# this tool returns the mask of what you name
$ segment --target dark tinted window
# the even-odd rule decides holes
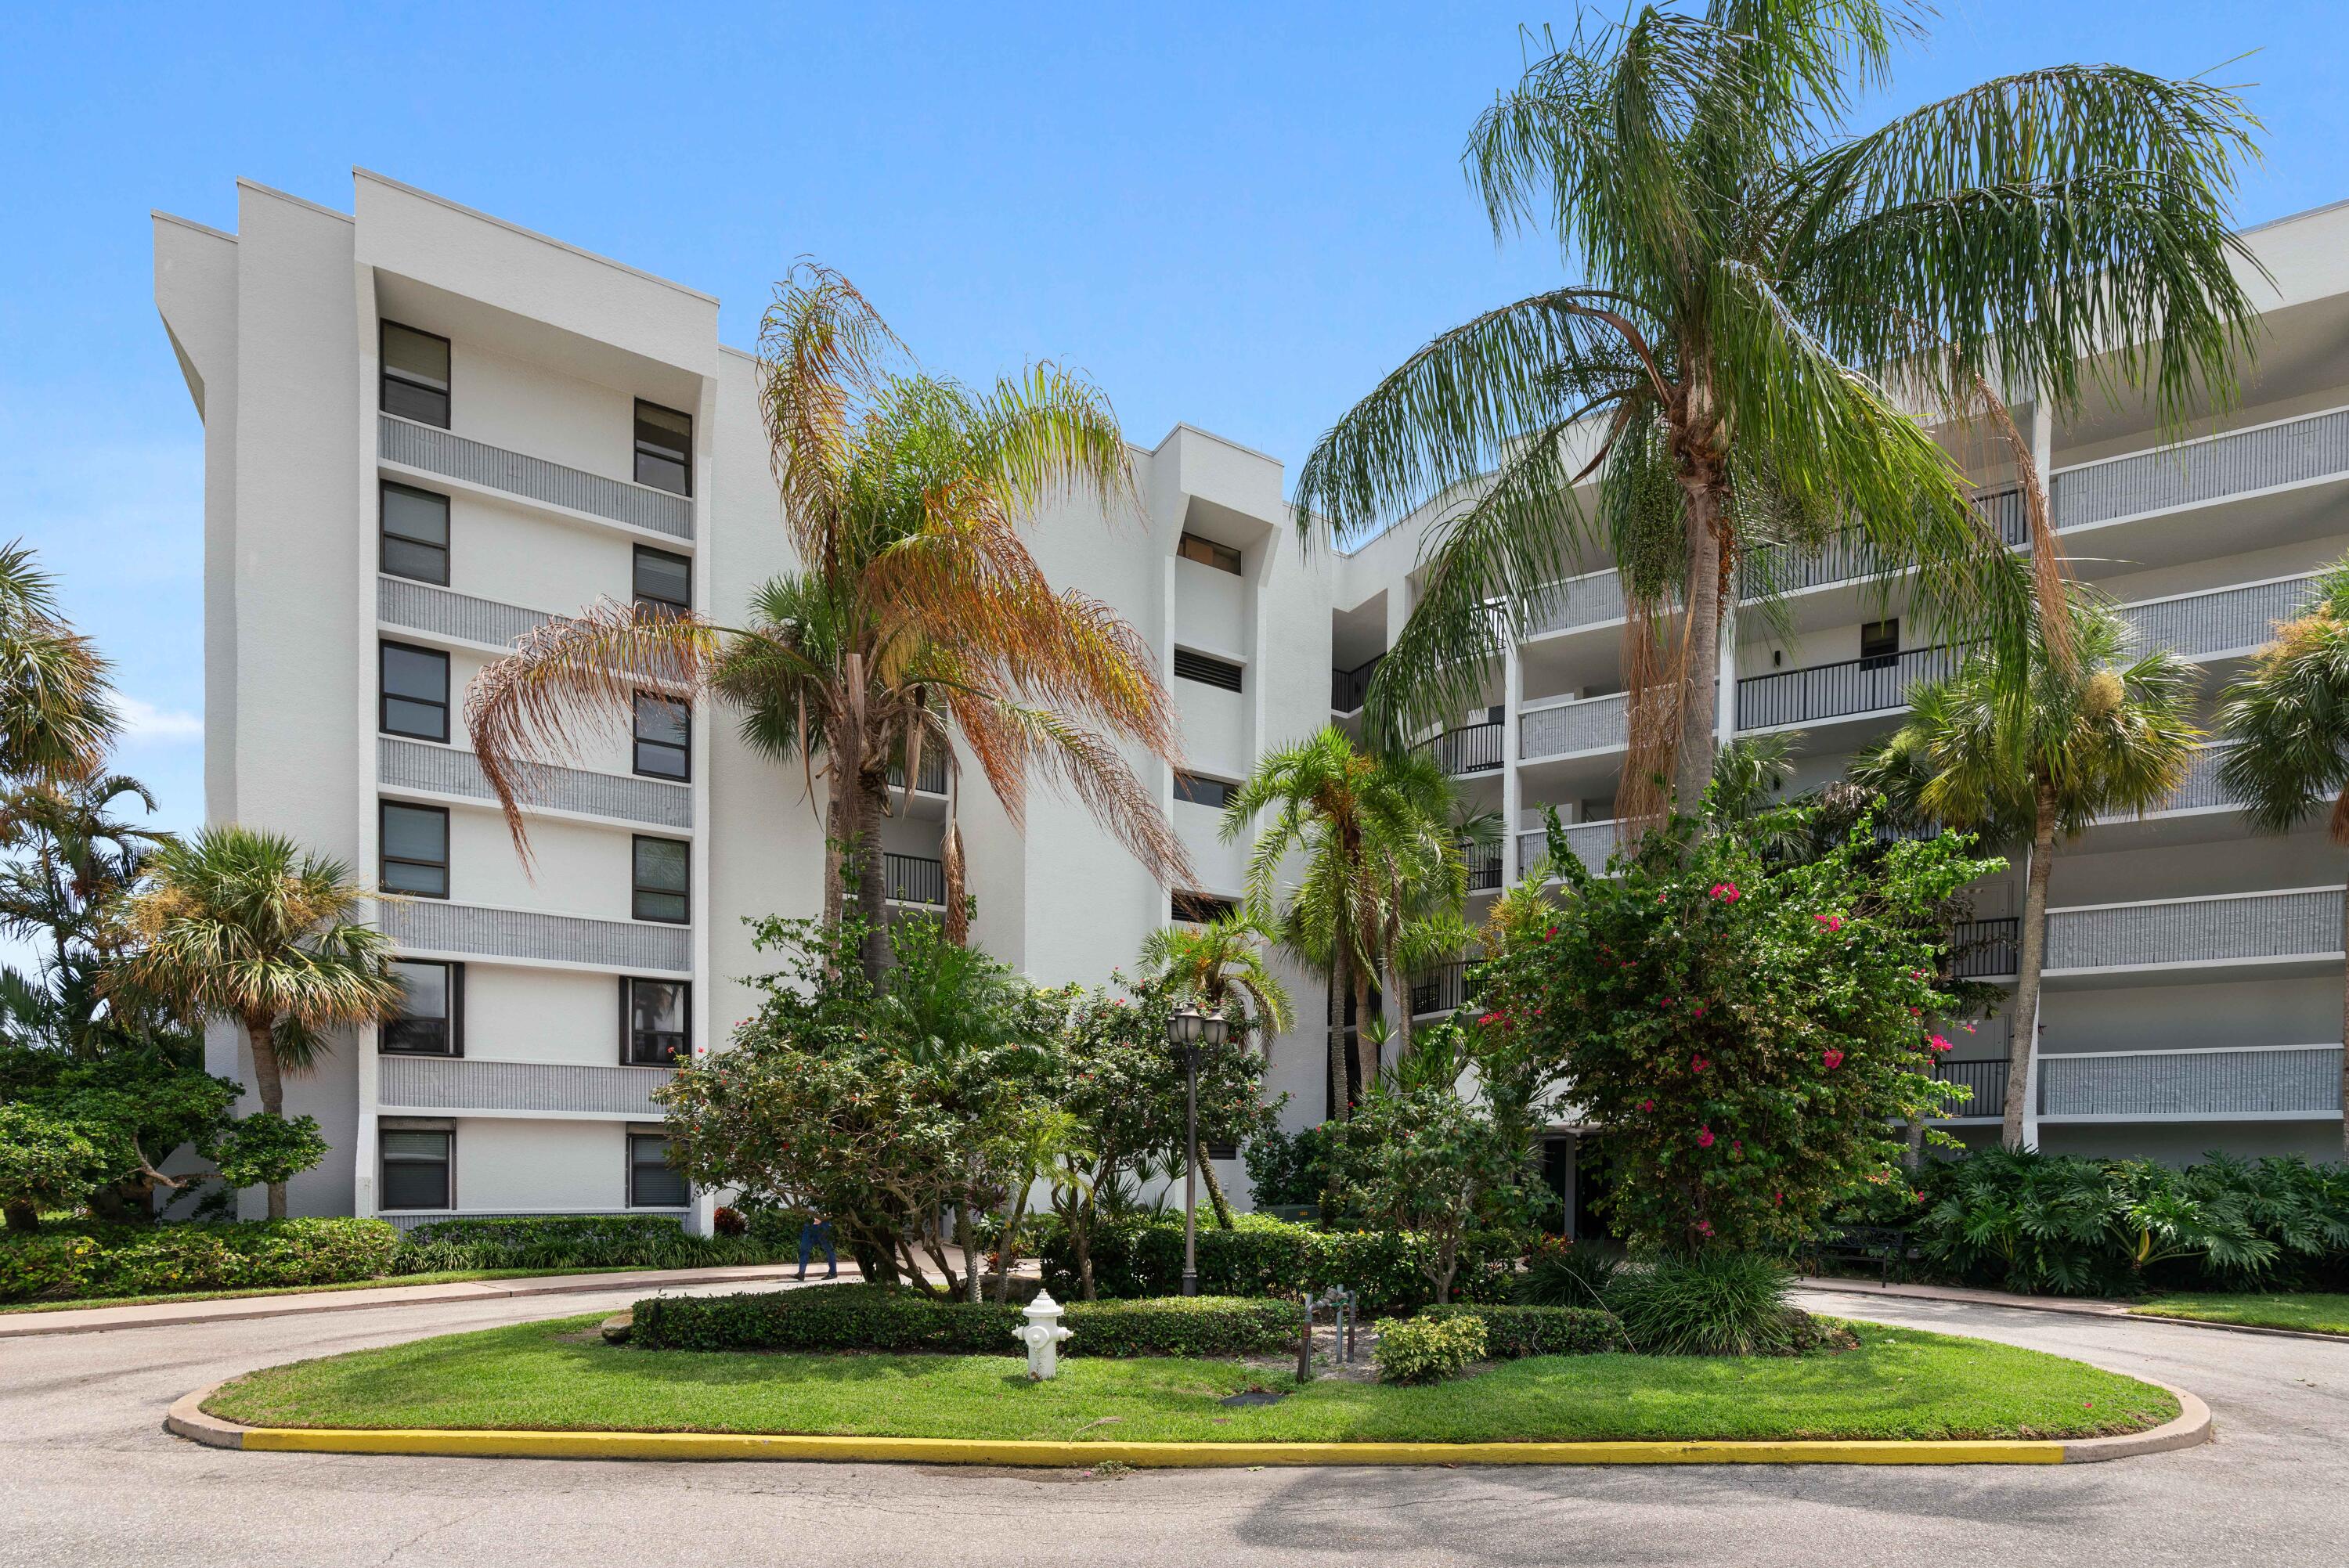
[[[401,644],[380,644],[380,695],[379,725],[383,732],[442,742],[449,739],[449,661],[446,653]]]
[[[1198,892],[1176,892],[1171,897],[1171,913],[1174,921],[1190,923],[1206,923],[1236,911],[1238,905],[1233,900]]]
[[[383,801],[380,815],[381,861],[380,883],[386,890],[415,896],[446,898],[449,894],[448,814],[445,809]]]
[[[448,497],[387,481],[381,487],[379,568],[383,573],[441,585],[450,583],[450,505]]]
[[[1237,787],[1226,781],[1178,771],[1175,775],[1174,794],[1176,800],[1207,806],[1222,810],[1228,804]]]
[[[688,415],[640,400],[635,404],[635,450],[634,477],[638,483],[688,496],[691,494],[692,420]]]
[[[688,558],[639,545],[635,549],[633,594],[637,606],[682,613],[691,610],[691,563]]]
[[[1880,622],[1863,624],[1861,630],[1861,662],[1864,667],[1882,667],[1892,664],[1899,651],[1899,624],[1897,618]]]
[[[1243,689],[1243,668],[1240,665],[1178,647],[1174,654],[1174,670],[1176,677],[1215,686],[1235,693]]]
[[[385,320],[380,326],[380,404],[385,412],[446,429],[450,424],[450,350],[449,339]]]
[[[668,1139],[659,1134],[631,1133],[628,1138],[629,1158],[629,1202],[632,1207],[682,1208],[689,1203],[689,1187],[683,1174],[667,1162]]]
[[[388,966],[403,989],[400,1014],[384,1026],[380,1047],[387,1051],[441,1055],[461,1055],[461,967],[451,964],[399,959]]]
[[[690,708],[686,703],[648,693],[637,693],[634,701],[634,771],[640,775],[683,781],[689,778]]]
[[[379,1207],[385,1210],[443,1211],[453,1207],[452,1170],[453,1133],[444,1130],[385,1130],[381,1134],[381,1172]]]
[[[630,978],[622,980],[624,1018],[623,1063],[630,1065],[668,1066],[683,1059],[688,1052],[688,1037],[689,1026],[689,986],[686,982]]]
[[[1177,553],[1181,558],[1234,574],[1242,574],[1242,558],[1239,551],[1185,531],[1179,539]]]
[[[639,836],[633,839],[633,885],[632,912],[636,919],[679,923],[689,921],[688,845],[686,841]]]

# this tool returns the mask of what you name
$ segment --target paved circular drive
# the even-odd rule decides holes
[[[164,1408],[188,1389],[258,1367],[436,1334],[616,1307],[620,1294],[419,1306],[0,1341],[0,1564],[341,1565],[712,1564],[893,1561],[928,1564],[1593,1563],[1775,1565],[1947,1563],[2315,1565],[2349,1563],[2349,1346],[1952,1304],[1817,1297],[1819,1309],[2023,1344],[2193,1389],[2213,1407],[2218,1440],[2192,1450],[2095,1466],[2008,1469],[1681,1468],[1652,1470],[1367,1470],[1140,1472],[1114,1479],[854,1465],[591,1463],[238,1453],[201,1448],[161,1431]]]

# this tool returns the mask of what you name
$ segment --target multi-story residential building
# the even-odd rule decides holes
[[[517,857],[467,743],[460,710],[467,679],[532,627],[604,596],[736,616],[759,582],[791,566],[755,401],[755,361],[719,343],[715,299],[361,170],[348,215],[241,183],[237,234],[156,216],[157,302],[205,428],[207,816],[271,826],[349,861],[390,893],[378,917],[400,945],[409,1015],[345,1039],[287,1098],[326,1127],[335,1153],[293,1186],[295,1212],[379,1213],[407,1222],[451,1213],[707,1211],[666,1167],[653,1089],[682,1055],[722,1046],[771,961],[751,948],[745,918],[816,912],[822,836],[801,772],[754,757],[723,708],[642,700],[633,723],[548,768],[532,793],[533,864]],[[1049,575],[1114,603],[1158,652],[1182,716],[1186,764],[1154,779],[1198,873],[1195,888],[1162,889],[1075,805],[1040,789],[1019,831],[976,785],[959,795],[978,942],[1040,981],[1102,983],[1156,925],[1239,892],[1246,851],[1218,838],[1223,794],[1265,751],[1358,713],[1366,674],[1406,619],[1433,509],[1343,554],[1295,548],[1277,460],[1184,425],[1133,457],[1137,502],[1112,517],[1071,506],[1037,520],[1032,543]],[[2342,856],[2316,831],[2256,840],[2212,787],[2206,764],[2168,810],[2097,827],[2062,857],[2033,1106],[2043,1147],[2189,1156],[2202,1149],[2337,1150]],[[2329,209],[2253,232],[2273,329],[2241,401],[2181,444],[2133,407],[2035,424],[2066,549],[2144,629],[2222,679],[2305,594],[2308,573],[2348,550],[2349,276],[2339,265],[2349,210]],[[1430,739],[1469,792],[1519,830],[1474,877],[1482,900],[1539,856],[1541,808],[1557,807],[1581,853],[1603,861],[1624,744],[1619,593],[1604,561],[1555,589],[1493,679],[1489,706]],[[1899,718],[1907,683],[1948,661],[1858,562],[1833,552],[1786,571],[1796,639],[1741,621],[1723,729],[1801,735],[1801,785],[1826,779]],[[934,908],[942,897],[943,768],[916,779],[883,831],[892,903]],[[1269,1083],[1300,1124],[1328,1110],[1325,1026],[1318,1017],[1274,1045]],[[2003,1023],[1988,1023],[1951,1066],[1991,1110],[2002,1088]],[[1460,1000],[1459,970],[1427,976],[1407,1005],[1434,1014]],[[233,1030],[209,1040],[214,1071],[249,1074]],[[1551,1168],[1569,1183],[1583,1128],[1558,1128]],[[1984,920],[2013,920],[2012,875],[1982,890]],[[1983,470],[1986,513],[2012,524],[2002,473]]]

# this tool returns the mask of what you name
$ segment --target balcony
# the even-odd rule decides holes
[[[2330,887],[2051,910],[2046,967],[2050,976],[2142,969],[2342,962],[2342,889]]]
[[[665,1112],[650,1097],[654,1089],[668,1082],[674,1074],[667,1068],[529,1062],[382,1053],[378,1057],[378,1113],[387,1114],[491,1113],[506,1118],[660,1120]]]
[[[1456,960],[1442,965],[1414,979],[1411,986],[1411,1004],[1414,1018],[1438,1015],[1449,1015],[1467,1005],[1467,974],[1471,965],[1469,960]]]
[[[2142,514],[2349,475],[2349,409],[2336,409],[2057,469],[2053,476],[2052,511],[2058,529],[2079,528]]]
[[[1952,973],[1960,979],[1977,979],[2013,975],[2018,970],[2019,917],[2002,917],[1960,923],[1951,931]]]
[[[1467,856],[1467,890],[1472,892],[1496,891],[1503,886],[1505,878],[1502,856],[1497,850],[1479,851],[1472,847],[1464,846],[1464,851]]]
[[[1501,721],[1487,720],[1451,728],[1420,745],[1427,749],[1447,774],[1457,778],[1498,770],[1504,762],[1506,727]]]
[[[2316,575],[2306,574],[2144,601],[2120,607],[2142,648],[2166,648],[2197,662],[2247,654],[2271,641],[2275,624],[2296,617],[2315,597]]]
[[[589,473],[474,441],[444,430],[379,413],[378,451],[381,461],[686,542],[694,538],[693,504],[689,498]]]
[[[1593,873],[1603,873],[1608,861],[1618,848],[1617,821],[1611,820],[1561,824],[1568,847]],[[1549,851],[1547,830],[1522,831],[1518,836],[1518,863],[1521,875],[1527,872]]]
[[[1889,656],[1857,659],[1742,678],[1736,686],[1736,729],[1743,731],[1779,728],[1906,708],[1909,688],[1919,682],[1943,678],[1955,671],[1961,656],[1956,648],[1937,646],[1905,651]]]
[[[1526,608],[1526,623],[1520,634],[1527,638],[1625,619],[1626,606],[1619,573],[1611,568],[1561,581],[1528,594]]]
[[[946,880],[942,860],[885,851],[883,858],[885,895],[893,903],[943,908],[946,903]]]
[[[936,744],[924,748],[916,785],[916,792],[943,796],[947,792],[947,763],[944,750]],[[905,785],[905,769],[902,762],[891,763],[887,775],[889,788],[901,790]]]
[[[2341,1047],[2323,1046],[2230,1047],[2132,1052],[2043,1053],[2038,1062],[2039,1115],[2048,1120],[2117,1121],[2236,1119],[2337,1119],[2341,1114]]]
[[[1332,669],[1331,709],[1335,714],[1349,715],[1361,710],[1371,679],[1385,655],[1380,655],[1351,669]]]
[[[2002,1119],[2010,1063],[2002,1058],[1954,1061],[1944,1058],[1936,1064],[1934,1076],[1943,1081],[1962,1086],[1971,1091],[1970,1099],[1959,1106],[1943,1120],[1997,1120]]]
[[[692,967],[690,928],[685,926],[595,919],[420,899],[385,903],[380,909],[379,926],[403,952],[646,973],[690,974]]]
[[[510,649],[520,638],[554,619],[550,614],[463,594],[406,579],[386,575],[378,577],[378,614],[380,623],[501,650]]]
[[[541,809],[689,830],[695,820],[691,789],[632,776],[611,775],[554,766],[540,766],[526,782],[525,803]],[[496,799],[474,754],[467,750],[378,736],[378,781],[383,786],[492,802]]]
[[[1623,749],[1628,742],[1628,697],[1619,693],[1602,696],[1554,702],[1521,710],[1519,720],[1519,758],[1524,762]]]

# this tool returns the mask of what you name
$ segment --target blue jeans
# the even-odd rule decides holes
[[[804,1275],[812,1253],[820,1247],[826,1259],[831,1275],[837,1274],[837,1259],[834,1246],[832,1223],[828,1222],[810,1222],[802,1224],[798,1240],[798,1269],[801,1275]]]

